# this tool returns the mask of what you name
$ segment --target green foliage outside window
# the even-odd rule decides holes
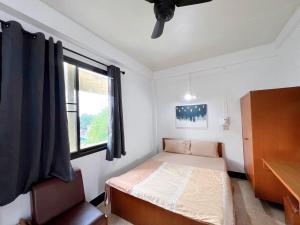
[[[81,115],[80,120],[81,139],[81,145],[86,146],[93,145],[101,143],[106,142],[108,138],[108,109],[106,108],[100,113],[96,115],[91,115],[85,114]]]

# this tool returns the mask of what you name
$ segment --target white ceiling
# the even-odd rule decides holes
[[[186,7],[176,8],[174,19],[166,24],[164,33],[161,38],[154,40],[150,38],[155,22],[155,17],[153,13],[153,5],[143,0],[41,0],[88,29],[116,47],[122,50],[154,71],[209,58],[261,45],[272,42],[278,35],[288,20],[300,4],[300,0],[214,0],[208,3]]]

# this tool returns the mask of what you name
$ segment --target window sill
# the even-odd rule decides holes
[[[97,152],[103,151],[107,149],[107,144],[100,144],[102,145],[95,146],[88,148],[80,150],[81,151],[71,153],[71,160],[86,156],[92,154],[96,153]]]

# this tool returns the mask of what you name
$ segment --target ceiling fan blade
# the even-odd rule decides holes
[[[213,0],[174,0],[175,3],[177,7],[179,7],[191,5],[197,4],[204,3],[212,1]]]
[[[155,0],[145,0],[151,3],[155,3]]]
[[[154,39],[155,39],[161,36],[163,32],[164,28],[164,26],[165,22],[161,21],[157,21],[154,28],[151,38]]]

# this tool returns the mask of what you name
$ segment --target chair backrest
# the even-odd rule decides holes
[[[61,214],[77,204],[85,201],[84,189],[83,186],[82,175],[79,169],[76,173],[74,181],[67,183],[62,181],[57,178],[53,178],[37,184],[32,187],[32,218],[33,224],[39,225],[47,222],[56,216]]]

